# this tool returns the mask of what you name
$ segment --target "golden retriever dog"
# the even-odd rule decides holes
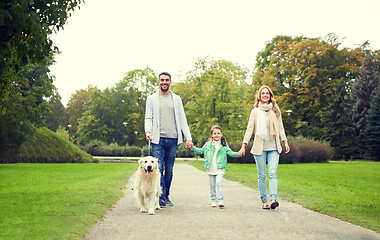
[[[161,176],[158,166],[158,159],[151,156],[147,156],[139,160],[139,166],[136,174],[135,189],[137,201],[140,212],[144,213],[147,212],[145,204],[146,202],[148,206],[148,215],[155,215],[155,209],[160,209],[159,202],[159,197],[161,194],[160,178]]]

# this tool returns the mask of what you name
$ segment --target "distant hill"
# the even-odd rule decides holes
[[[6,158],[0,159],[0,162],[5,163],[3,162],[14,163],[18,162],[37,163],[85,163],[94,162],[98,161],[91,157],[92,156],[78,148],[74,144],[46,128],[39,128],[31,138],[22,144],[17,155]]]

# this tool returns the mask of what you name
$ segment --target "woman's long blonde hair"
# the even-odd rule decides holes
[[[273,104],[273,111],[275,112],[276,116],[279,116],[280,114],[279,108],[277,104],[275,98],[274,100],[274,95],[272,91],[267,85],[264,85],[260,87],[257,93],[255,102],[254,107],[258,107],[261,99],[261,93],[264,88],[268,89],[269,93],[270,93],[270,97],[269,102]]]

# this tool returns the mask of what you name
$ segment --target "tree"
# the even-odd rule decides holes
[[[0,114],[5,114],[8,105],[6,103],[12,98],[11,94],[20,86],[21,80],[18,73],[20,69],[30,63],[34,63],[40,65],[46,65],[50,56],[57,49],[50,38],[50,34],[61,29],[64,25],[69,17],[76,7],[78,7],[84,0],[72,0],[62,1],[56,0],[34,1],[5,0],[0,2],[0,92]]]
[[[135,144],[137,139],[145,139],[144,128],[145,104],[147,96],[155,91],[155,86],[157,86],[157,78],[153,70],[149,68],[137,69],[126,73],[125,77],[112,88],[107,88],[102,91],[99,90],[91,91],[85,104],[83,115],[78,118],[78,138],[82,144],[87,143],[92,140],[100,140],[109,143],[127,144],[127,140],[130,145]],[[125,128],[123,124],[125,122],[128,124]],[[139,133],[136,136],[135,132]],[[125,134],[128,137],[124,138]]]
[[[365,130],[366,134],[366,144],[369,148],[371,154],[375,159],[376,161],[380,161],[380,121],[379,123],[380,115],[380,89],[378,86],[376,90],[375,89],[376,94],[371,98],[371,103],[368,112],[366,120],[367,122]]]
[[[75,142],[78,137],[79,136],[77,132],[78,130],[78,121],[84,114],[86,105],[88,105],[89,99],[89,95],[91,91],[95,91],[100,90],[95,87],[90,85],[85,89],[77,90],[71,97],[66,108],[66,112],[68,113],[69,117],[69,125],[71,125],[70,132],[70,136],[74,141]]]
[[[370,107],[370,99],[375,95],[375,91],[379,85],[380,75],[380,54],[373,53],[369,52],[364,61],[363,65],[360,70],[360,76],[357,80],[352,89],[352,96],[355,102],[353,109],[353,116],[352,120],[354,123],[356,132],[356,136],[360,144],[363,146],[365,145],[365,141],[366,135],[365,136],[366,123],[367,123],[366,119],[368,111]],[[361,151],[363,152],[367,149],[364,146]]]
[[[56,94],[48,101],[49,110],[44,117],[45,117],[46,122],[46,126],[51,130],[55,132],[56,132],[59,126],[66,127],[69,123],[69,116],[64,107],[60,99],[61,99],[58,93],[54,93]]]
[[[173,91],[181,96],[184,106],[187,118],[193,136],[193,141],[197,144],[203,144],[210,136],[210,128],[214,125],[218,125],[227,130],[225,134],[229,142],[238,140],[241,141],[245,126],[243,120],[248,119],[250,109],[247,104],[242,104],[246,101],[244,94],[249,87],[246,81],[247,70],[237,65],[225,60],[210,60],[206,58],[197,60],[194,65],[194,69],[189,72],[185,81],[173,85]]]
[[[350,88],[349,83],[348,85],[346,81],[343,77],[340,81],[337,81],[334,86],[329,93],[331,96],[330,102],[326,106],[322,108],[322,115],[321,119],[325,124],[323,129],[323,139],[329,141],[331,146],[334,150],[337,158],[344,158],[347,162],[352,156],[359,151],[359,148],[355,138],[353,122],[351,120],[352,105],[352,101],[347,93]]]
[[[299,135],[319,139],[323,138],[320,129],[325,127],[325,123],[321,121],[322,108],[328,105],[332,97],[329,93],[335,93],[335,91],[331,91],[336,83],[343,79],[349,84],[352,84],[354,79],[358,76],[360,67],[362,62],[362,49],[349,49],[340,47],[341,41],[334,35],[329,35],[325,40],[321,39],[302,39],[302,41],[293,41],[279,40],[270,54],[270,62],[264,72],[259,72],[255,73],[254,80],[258,77],[262,80],[262,84],[266,84],[270,86],[275,93],[277,99],[281,109],[288,109],[293,111],[291,119],[291,124],[292,132]]]
[[[281,35],[277,35],[279,36],[274,37],[271,41],[267,42],[265,48],[257,54],[256,59],[255,71],[265,72],[270,63],[270,57],[272,52],[275,48],[275,47],[280,41],[293,42],[299,42],[308,38],[302,37],[304,36],[294,37]]]
[[[19,72],[19,87],[12,90],[12,94],[9,95],[9,100],[4,105],[7,109],[7,113],[0,117],[0,155],[5,156],[16,153],[23,140],[24,141],[33,134],[36,127],[40,127],[45,124],[44,119],[45,113],[49,111],[49,107],[47,101],[54,95],[55,89],[52,78],[48,73],[49,71],[47,67],[43,65],[29,64],[21,69]]]

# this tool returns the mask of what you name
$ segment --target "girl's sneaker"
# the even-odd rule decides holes
[[[224,207],[224,205],[223,201],[219,201],[219,207],[222,208]]]
[[[217,203],[216,202],[212,202],[211,205],[211,207],[216,207],[217,205]]]

